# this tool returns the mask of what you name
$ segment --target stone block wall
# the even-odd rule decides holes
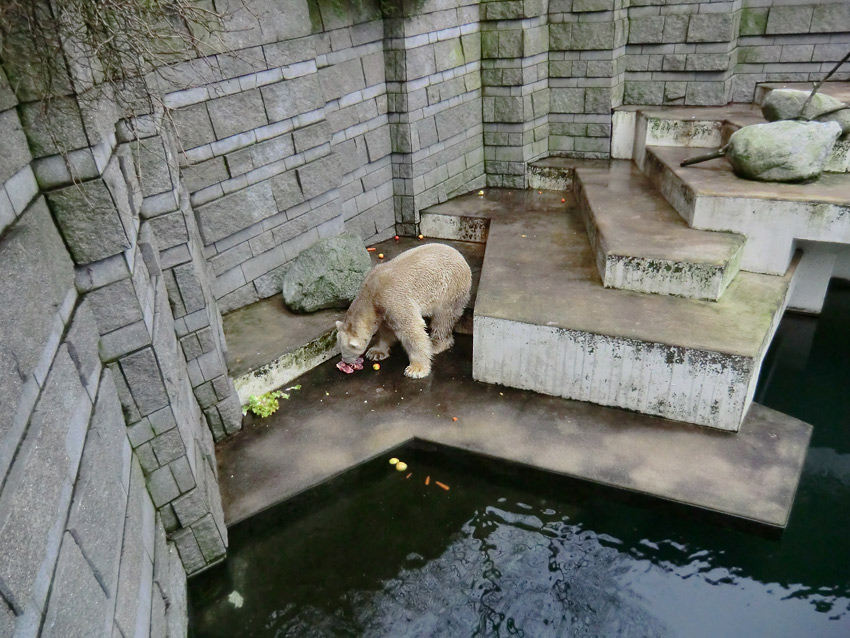
[[[387,17],[384,22],[384,54],[389,125],[391,137],[393,190],[396,228],[400,234],[418,234],[419,210],[484,185],[484,158],[482,146],[481,51],[477,3],[469,0],[427,0],[418,6],[414,16],[401,13]]]
[[[34,105],[20,103],[0,69],[0,115],[5,140],[0,155],[0,381],[0,533],[0,635],[12,637],[45,636],[186,636],[185,569],[175,544],[166,538],[164,511],[158,512],[138,455],[132,449],[134,427],[127,428],[126,371],[132,380],[147,371],[133,367],[131,356],[113,364],[116,342],[135,339],[130,335],[111,341],[103,337],[137,321],[161,324],[160,333],[167,332],[167,307],[157,315],[150,286],[141,296],[134,287],[144,284],[138,246],[138,229],[128,209],[119,213],[112,198],[118,194],[115,162],[105,161],[103,175],[74,191],[58,188],[43,195],[44,184],[57,185],[62,180],[52,173],[49,148],[35,143],[38,133],[26,119]],[[155,388],[144,388],[137,397],[147,412],[161,406]],[[110,282],[123,282],[122,297],[105,306]],[[135,351],[159,357],[156,332],[149,345]],[[95,157],[91,147],[76,150],[74,158]],[[86,224],[101,224],[99,232]],[[193,475],[187,470],[185,488]]]
[[[515,188],[525,188],[526,163],[546,153],[548,146],[550,101],[549,80],[549,29],[546,0],[482,2],[481,7],[481,26],[484,139],[487,185]]]
[[[763,0],[745,0],[742,7],[738,40],[737,58],[730,96],[732,101],[747,102],[753,99],[755,85],[759,82],[813,82],[818,80],[850,51],[850,2],[805,2],[785,3]],[[831,79],[850,80],[850,68],[846,64]]]
[[[550,0],[550,84],[549,149],[551,153],[577,157],[594,158],[607,157],[610,149],[611,113],[623,100],[626,43],[629,30],[626,8],[629,4],[623,0]]]
[[[395,234],[387,100],[383,56],[384,30],[377,1],[354,4],[325,2],[287,2],[282,9],[271,3],[249,2],[259,20],[243,23],[236,49],[203,61],[191,60],[171,68],[172,90],[166,93],[167,118],[173,122],[181,171],[213,277],[212,290],[222,313],[280,292],[280,283],[288,263],[302,250],[323,237],[339,234],[346,228],[372,242]],[[286,19],[286,33],[275,33],[262,26],[275,19]]]

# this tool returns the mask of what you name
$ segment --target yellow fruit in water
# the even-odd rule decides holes
[[[483,196],[484,195],[484,191],[482,190],[481,189],[478,193],[479,196]]]
[[[408,467],[406,463],[402,462],[398,462],[396,465],[396,469],[399,471],[405,471]]]
[[[395,457],[394,457],[390,459],[389,462],[391,465],[395,465],[399,463],[399,459]]]
[[[373,367],[374,370],[379,370],[381,366],[380,365],[379,363],[374,363],[372,367]]]

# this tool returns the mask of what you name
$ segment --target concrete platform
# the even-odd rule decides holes
[[[597,265],[605,287],[641,292],[674,295],[697,299],[718,300],[737,273],[745,239],[740,235],[691,229],[631,161],[614,160],[604,167],[576,167],[575,185],[576,197],[588,235],[595,252]]]
[[[468,337],[459,337],[454,349],[435,358],[433,375],[420,381],[403,377],[404,357],[392,356],[378,373],[368,369],[353,375],[343,375],[328,361],[297,380],[302,386],[276,415],[264,420],[247,420],[240,434],[216,446],[221,488],[226,521],[231,525],[287,498],[311,488],[357,464],[386,453],[402,443],[416,438],[522,465],[638,492],[775,527],[783,527],[787,522],[811,432],[811,426],[759,405],[753,405],[739,433],[731,434],[614,409],[475,382],[471,377],[472,345]]]
[[[759,182],[737,178],[726,160],[718,159],[687,167],[680,167],[681,161],[703,152],[695,149],[668,147],[648,147],[644,171],[656,187],[692,228],[735,232],[748,237],[741,261],[741,269],[749,271],[776,274],[784,274],[792,258],[797,240],[843,243],[850,243],[850,174],[823,174],[817,181],[806,184],[787,184]]]
[[[222,318],[228,349],[228,373],[233,378],[241,403],[246,404],[249,396],[262,394],[289,384],[292,380],[339,353],[335,336],[335,321],[342,319],[346,311],[338,309],[322,310],[314,313],[298,315],[287,309],[280,294],[229,313]],[[474,302],[484,255],[484,245],[466,242],[445,242],[458,249],[465,257],[472,270],[473,280],[470,308]],[[414,238],[402,238],[398,241],[390,240],[375,245],[376,250],[371,253],[373,265],[380,262],[378,255],[383,254],[386,261],[401,252],[421,243]],[[472,331],[472,314],[470,310],[455,330],[469,335]],[[425,238],[424,243],[432,242],[434,238]]]
[[[718,303],[603,288],[594,256],[572,196],[561,204],[561,193],[489,190],[485,197],[463,196],[452,201],[464,215],[477,206],[490,209],[494,201],[502,201],[502,211],[491,219],[487,248],[475,311],[475,354],[473,368],[476,380],[607,405],[728,430],[737,430],[752,398],[760,364],[785,305],[793,270],[781,278],[740,272]]]

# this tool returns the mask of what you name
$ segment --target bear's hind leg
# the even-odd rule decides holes
[[[411,309],[403,313],[396,314],[389,323],[389,327],[393,328],[408,356],[410,361],[404,372],[405,376],[413,378],[423,378],[429,375],[431,368],[432,346],[431,341],[427,334],[425,321],[419,313]]]
[[[387,359],[390,355],[390,351],[392,346],[397,340],[395,333],[387,324],[382,322],[378,330],[376,343],[372,347],[367,350],[366,355],[367,358],[374,361],[379,361]]]
[[[431,331],[432,353],[436,355],[451,348],[454,342],[453,337],[453,330],[455,325],[460,318],[464,311],[469,299],[468,289],[466,293],[456,298],[450,308],[443,308],[434,313],[431,323]]]

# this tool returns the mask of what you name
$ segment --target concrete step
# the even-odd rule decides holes
[[[732,104],[719,107],[662,107],[628,106],[619,108],[614,112],[612,135],[612,157],[616,159],[632,159],[643,171],[646,147],[653,146],[715,149],[726,143],[731,133],[744,126],[765,122],[758,105]],[[825,166],[825,171],[833,173],[850,173],[850,138],[844,138],[837,142]],[[833,93],[844,94],[833,88]]]
[[[708,232],[691,229],[631,162],[616,160],[604,166],[594,167],[576,166],[575,191],[580,212],[596,255],[596,262],[605,287],[710,300],[718,300],[736,274],[745,240],[742,236],[729,233]]]
[[[794,269],[780,277],[741,272],[732,282],[720,301],[714,302],[604,288],[575,200],[558,192],[487,190],[484,196],[469,194],[440,205],[439,214],[449,217],[454,207],[462,217],[490,218],[488,240],[475,309],[473,375],[478,380],[611,406],[736,432],[750,404],[763,357],[785,304]]]
[[[784,275],[789,265],[799,240],[837,244],[850,244],[850,174],[823,174],[816,182],[805,184],[766,183],[740,179],[735,175],[727,161],[719,159],[687,167],[680,167],[681,160],[701,154],[701,150],[671,147],[647,147],[644,171],[656,187],[692,228],[735,232],[745,236],[747,240],[741,260],[741,268],[748,271]]]
[[[335,309],[300,315],[293,313],[285,306],[281,295],[276,295],[229,313],[223,317],[223,327],[228,347],[228,373],[233,379],[242,405],[246,404],[250,395],[258,395],[281,388],[308,371],[339,354],[336,339],[335,321],[342,319],[346,311]],[[469,309],[455,327],[455,333],[472,334],[472,312],[484,254],[483,243],[445,242],[458,249],[470,265],[473,276],[473,285]],[[380,262],[379,253],[387,260],[401,252],[421,243],[415,238],[402,238],[398,241],[388,240],[375,245],[376,250],[371,253],[373,265]]]

